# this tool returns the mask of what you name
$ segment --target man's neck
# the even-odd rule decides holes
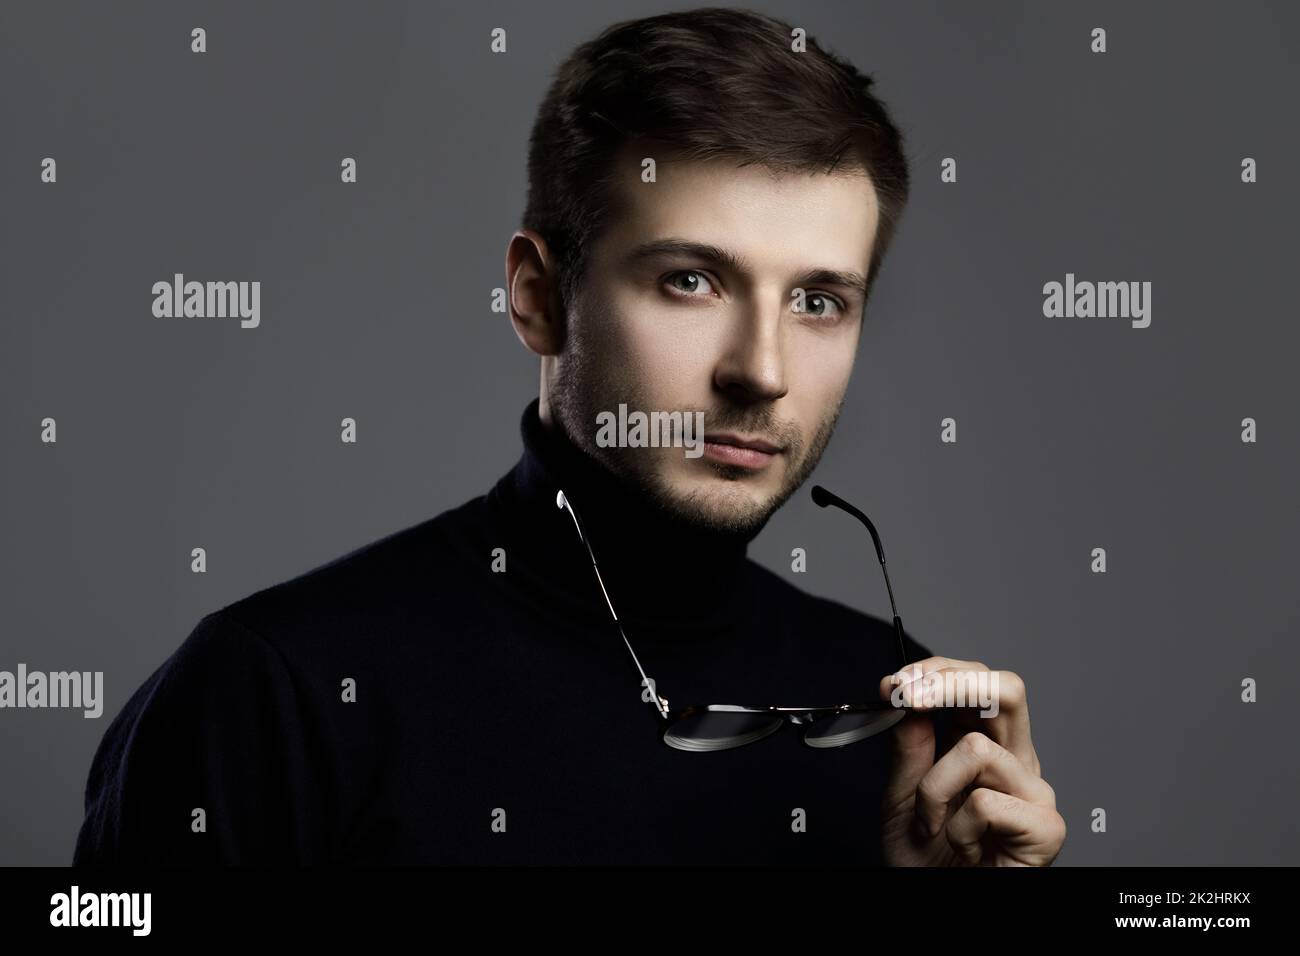
[[[556,495],[562,489],[585,531],[600,572],[619,617],[681,622],[694,616],[707,619],[739,598],[738,587],[752,534],[713,532],[671,514],[642,490],[572,443],[558,426],[547,427],[540,419],[537,400],[525,410],[520,426],[525,448],[506,491],[506,520],[518,527],[517,546],[526,549],[526,560],[559,587],[574,587],[604,604],[586,549],[569,515],[557,507]]]

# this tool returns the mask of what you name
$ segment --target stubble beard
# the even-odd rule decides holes
[[[720,534],[753,537],[763,528],[774,513],[802,486],[819,462],[832,435],[843,406],[842,395],[834,410],[820,422],[811,440],[805,442],[795,435],[787,436],[781,460],[795,462],[778,492],[765,501],[753,503],[739,487],[721,503],[713,489],[696,488],[683,496],[668,485],[654,469],[654,457],[644,448],[599,447],[593,437],[598,412],[615,410],[625,390],[608,372],[609,365],[593,355],[579,336],[571,335],[566,345],[564,360],[553,379],[550,399],[556,424],[572,443],[636,489],[639,494],[672,519],[698,529]],[[765,431],[763,414],[737,406],[724,417],[740,431]],[[700,459],[719,480],[738,483],[753,473],[744,467]],[[711,427],[722,427],[715,418]]]

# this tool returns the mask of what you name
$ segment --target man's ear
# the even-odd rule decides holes
[[[544,238],[533,230],[519,229],[512,235],[506,252],[506,270],[510,318],[518,337],[529,350],[541,356],[557,355],[562,350],[564,339],[564,317],[559,307],[558,280],[553,259]]]

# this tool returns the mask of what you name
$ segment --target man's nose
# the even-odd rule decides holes
[[[747,401],[773,401],[787,394],[783,303],[779,305],[754,305],[738,313],[727,335],[723,350],[715,369],[714,381],[717,388],[739,399]]]

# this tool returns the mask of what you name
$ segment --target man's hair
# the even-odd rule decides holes
[[[909,171],[900,133],[870,89],[873,79],[806,37],[806,52],[794,52],[791,24],[744,9],[702,8],[616,23],[580,46],[560,65],[539,109],[530,139],[528,196],[522,224],[545,238],[554,258],[562,304],[571,303],[581,281],[589,246],[617,212],[614,162],[624,148],[635,142],[685,160],[727,157],[742,165],[756,164],[778,172],[868,172],[875,186],[880,215],[867,277],[869,293],[908,197]]]

